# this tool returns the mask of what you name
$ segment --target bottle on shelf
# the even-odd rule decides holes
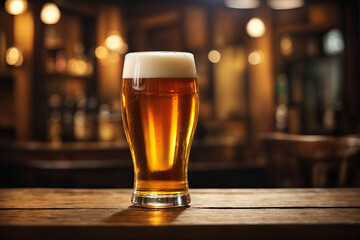
[[[102,104],[99,109],[98,124],[98,139],[101,141],[110,141],[114,140],[115,134],[114,127],[111,120],[111,109],[109,105],[107,104]]]
[[[62,140],[62,122],[61,103],[61,99],[60,95],[56,94],[52,94],[54,95],[51,95],[48,103],[48,107],[49,111],[48,111],[47,132],[48,140],[52,142],[61,142]]]
[[[62,137],[63,141],[72,141],[75,139],[74,136],[74,116],[76,109],[76,102],[74,97],[72,96],[66,96],[64,100],[63,107],[63,113],[62,128],[63,126]]]

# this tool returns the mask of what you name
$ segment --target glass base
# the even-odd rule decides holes
[[[149,194],[133,193],[132,195],[131,202],[135,205],[140,207],[153,208],[164,208],[181,207],[189,205],[190,201],[190,195],[187,191],[186,193],[174,194]]]

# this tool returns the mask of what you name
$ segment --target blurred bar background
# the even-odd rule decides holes
[[[152,1],[138,0],[87,0],[57,0],[50,2],[39,0],[0,0],[0,187],[132,187],[133,175],[131,157],[122,128],[120,104],[120,89],[123,59],[126,52],[157,50],[186,51],[194,54],[197,67],[200,92],[200,112],[199,121],[190,157],[189,179],[190,187],[349,187],[360,186],[360,124],[359,35],[359,1],[303,0],[156,0]]]

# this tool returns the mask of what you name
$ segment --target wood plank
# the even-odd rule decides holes
[[[0,210],[0,226],[71,226],[75,227],[80,226],[169,226],[206,225],[247,225],[251,224],[274,225],[293,224],[298,225],[303,224],[348,224],[360,226],[360,208],[332,208],[298,209],[210,209],[194,208],[158,209],[154,210],[135,207],[121,209],[73,209],[19,210]]]
[[[288,208],[311,207],[360,207],[360,189],[191,189],[192,207],[205,208]],[[29,189],[0,189],[0,209],[3,208],[126,208],[131,205],[130,201],[131,193],[131,189],[40,189],[33,188]]]
[[[50,237],[54,239],[146,239],[152,238],[163,239],[288,239],[358,239],[360,224],[360,209],[340,209],[336,208],[324,209],[224,209],[199,209],[195,208],[175,209],[164,209],[152,210],[132,207],[127,209],[79,209],[45,210],[0,210],[0,239],[41,239]]]
[[[217,225],[211,227],[202,225],[190,226],[160,226],[156,227],[142,226],[116,226],[78,227],[68,227],[64,226],[48,227],[26,227],[22,226],[16,227],[0,227],[0,239],[50,239],[54,240],[87,239],[85,240],[99,239],[103,240],[110,239],[116,240],[121,239],[182,239],[191,239],[195,240],[204,239],[243,239],[252,240],[257,239],[261,240],[278,239],[314,239],[339,240],[337,239],[359,240],[359,234],[358,225],[316,225],[308,224],[306,225]]]
[[[208,207],[217,207],[221,203],[222,207],[244,208],[251,207],[259,208],[260,207],[266,208],[267,207],[360,207],[360,189],[312,189],[308,188],[308,189],[236,189],[233,190],[229,189],[224,189],[219,192],[208,190],[200,190],[200,192],[194,191],[193,198],[193,202],[192,206],[200,206],[205,204]]]

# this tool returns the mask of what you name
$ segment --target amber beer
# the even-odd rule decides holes
[[[135,176],[132,202],[136,205],[150,207],[167,207],[189,205],[190,197],[188,193],[187,170],[189,153],[198,117],[198,92],[194,59],[192,54],[176,52],[141,52],[127,54],[125,58],[122,85],[122,113],[125,132],[130,148],[133,160]]]

